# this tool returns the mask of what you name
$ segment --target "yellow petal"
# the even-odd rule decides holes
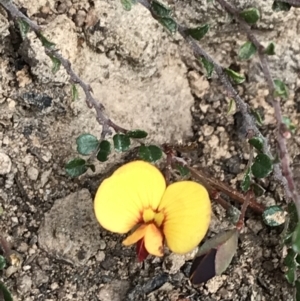
[[[165,214],[166,218],[163,224],[163,230],[166,240],[168,246],[173,252],[181,254],[189,252],[197,246],[206,234],[209,226],[211,213],[211,205],[208,193],[204,187],[196,182],[188,181],[184,181],[180,182],[177,182],[168,186],[163,197],[158,210],[162,210]]]
[[[126,246],[132,245],[133,244],[137,242],[145,236],[147,229],[147,225],[145,224],[143,224],[124,240],[123,241],[122,243]]]
[[[145,247],[149,254],[151,254],[157,256],[163,256],[163,236],[160,230],[152,223],[148,225],[147,224],[145,236],[144,238],[145,240]]]
[[[136,225],[142,221],[143,210],[150,207],[156,211],[166,187],[165,180],[160,171],[155,167],[149,163],[142,161],[134,161],[124,165],[115,171],[112,176],[104,180],[99,187],[95,197],[94,206],[95,214],[98,221],[104,228],[110,231],[120,233],[126,233]]]

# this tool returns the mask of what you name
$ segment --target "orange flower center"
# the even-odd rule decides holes
[[[164,236],[162,232],[161,227],[165,218],[164,212],[157,212],[151,208],[145,208],[142,214],[142,224],[130,235],[122,243],[127,246],[135,243],[144,238],[145,247],[148,252],[149,253],[156,256],[163,256],[163,242]]]

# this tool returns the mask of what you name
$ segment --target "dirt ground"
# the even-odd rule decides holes
[[[0,280],[6,283],[17,301],[87,300],[91,301],[156,300],[184,301],[247,300],[293,300],[293,292],[284,277],[283,252],[278,239],[283,228],[272,229],[264,225],[261,218],[249,210],[246,220],[246,226],[240,237],[238,251],[232,263],[225,273],[198,287],[192,287],[187,276],[195,251],[183,256],[168,253],[162,258],[149,257],[144,263],[138,263],[134,248],[124,248],[121,243],[124,237],[106,231],[99,226],[94,217],[92,207],[93,197],[100,182],[120,164],[134,158],[134,151],[124,155],[114,154],[106,164],[97,164],[95,173],[89,172],[78,179],[70,179],[65,173],[63,164],[76,155],[75,139],[80,133],[89,132],[99,136],[101,130],[95,119],[94,112],[86,107],[82,91],[79,99],[72,103],[70,93],[71,87],[65,72],[61,69],[55,76],[51,72],[51,61],[44,53],[41,45],[32,32],[23,42],[12,23],[8,23],[5,13],[0,10],[0,152],[8,164],[0,163],[0,208],[4,210],[0,217],[0,231],[22,257],[21,267],[8,266],[0,275]],[[195,60],[179,36],[171,36],[162,29],[141,6],[136,5],[132,12],[123,11],[119,1],[106,0],[86,1],[37,1],[20,0],[16,3],[34,20],[44,27],[44,32],[62,51],[82,78],[92,85],[95,96],[103,102],[110,117],[119,124],[129,129],[140,128],[149,132],[149,141],[159,143],[173,141],[197,141],[197,149],[187,155],[194,165],[207,170],[217,178],[238,188],[250,155],[238,115],[228,114],[228,97],[217,79],[206,80],[203,69]],[[230,66],[247,75],[247,81],[236,89],[253,108],[262,110],[265,121],[260,131],[269,138],[275,154],[275,123],[272,106],[266,101],[267,91],[257,58],[244,62],[235,63],[238,47],[245,41],[245,37],[230,20],[216,7],[192,1],[168,1],[174,8],[176,18],[193,26],[200,21],[212,24],[211,31],[202,46],[224,66]],[[263,42],[273,40],[276,44],[276,55],[270,58],[271,74],[286,81],[290,90],[289,98],[283,105],[283,110],[299,128],[300,106],[300,42],[296,38],[300,33],[300,14],[296,9],[275,15],[269,10],[273,1],[265,1],[261,8],[263,18],[253,30]],[[265,195],[258,200],[266,206],[276,204],[285,205],[287,201],[279,184],[270,178],[259,183],[266,189]],[[223,209],[214,204],[214,215],[208,236],[229,228],[230,224]],[[295,135],[288,143],[295,167],[300,160],[300,138],[298,128]]]

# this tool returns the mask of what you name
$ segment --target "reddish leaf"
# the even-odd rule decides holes
[[[192,264],[190,272],[190,279],[193,284],[197,285],[207,281],[212,278],[216,275],[215,266],[215,258],[217,253],[217,249],[210,249],[207,253],[195,258]]]

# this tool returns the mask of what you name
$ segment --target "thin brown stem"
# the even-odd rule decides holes
[[[219,191],[225,194],[231,198],[231,199],[235,200],[241,204],[244,204],[245,200],[245,195],[244,195],[231,187],[226,185],[225,183],[220,181],[215,178],[212,177],[206,173],[202,170],[199,170],[192,167],[188,165],[186,161],[184,159],[174,156],[173,155],[173,160],[184,166],[189,169],[191,175],[195,178],[208,189],[209,192],[218,191]],[[256,212],[260,214],[264,212],[265,208],[263,205],[258,203],[255,199],[256,198],[252,198],[250,201],[249,207]]]
[[[282,173],[286,180],[286,185],[284,185],[287,196],[292,198],[296,206],[299,219],[300,219],[300,195],[297,190],[294,182],[293,175],[292,171],[290,167],[290,158],[288,152],[286,140],[287,135],[286,133],[287,129],[283,123],[283,119],[282,112],[280,104],[280,98],[275,97],[275,84],[271,74],[268,62],[267,56],[264,52],[264,48],[262,45],[254,35],[251,30],[251,28],[240,16],[238,10],[230,4],[223,0],[216,0],[220,5],[236,19],[246,33],[248,38],[256,47],[258,51],[259,58],[261,62],[262,70],[266,79],[269,89],[269,96],[272,102],[275,113],[275,117],[277,122],[277,126],[278,132],[277,139],[279,155],[281,162]]]

